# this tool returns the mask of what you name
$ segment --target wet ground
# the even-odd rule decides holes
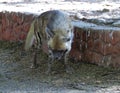
[[[61,62],[57,62],[53,65],[52,70],[53,70],[51,74],[48,75],[44,73],[47,69],[47,57],[42,53],[39,54],[38,63],[39,63],[39,67],[36,69],[32,69],[30,68],[32,55],[31,56],[23,50],[23,45],[19,44],[21,43],[16,43],[0,42],[0,93],[120,93],[120,71],[119,69],[107,68],[85,63],[79,62],[69,61],[71,62],[70,64],[71,66],[74,70],[73,74],[66,74],[63,64]]]

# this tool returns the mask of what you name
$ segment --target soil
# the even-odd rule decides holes
[[[29,53],[24,51],[23,48],[23,44],[19,43],[11,42],[13,43],[7,42],[2,42],[1,40],[0,45],[0,93],[104,93],[120,93],[120,69],[116,69],[109,67],[103,67],[92,64],[85,63],[79,62],[75,62],[74,60],[70,60],[70,64],[73,69],[74,69],[73,74],[68,74],[66,73],[63,65],[62,62],[55,62],[52,67],[52,71],[49,75],[45,74],[45,73],[47,69],[47,57],[44,53],[40,52],[38,57],[38,61],[39,67],[36,69],[32,69],[30,68],[31,64],[31,60],[32,56],[30,55],[30,51]]]

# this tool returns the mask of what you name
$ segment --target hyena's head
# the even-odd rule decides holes
[[[73,39],[73,28],[67,28],[67,30],[61,30],[53,31],[54,35],[53,33],[53,37],[52,35],[48,40],[48,46],[49,52],[52,57],[57,60],[61,60],[59,59],[64,58],[65,55],[68,54],[71,49],[71,47]]]

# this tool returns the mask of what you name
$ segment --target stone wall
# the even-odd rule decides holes
[[[83,23],[79,23],[83,25],[84,26],[76,26],[74,30],[74,34],[75,34],[73,43],[71,52],[70,54],[74,59],[79,61],[80,62],[87,62],[96,64],[104,66],[112,66],[118,68],[120,67],[120,29],[118,28],[110,28],[100,27],[95,25],[89,26]],[[1,11],[0,16],[0,40],[18,41],[22,42],[24,41],[29,30],[30,25],[32,21],[34,18],[34,16],[30,14],[14,13],[15,12],[8,13],[10,12],[6,12],[2,13]]]
[[[0,12],[0,40],[4,40],[17,41],[23,41],[25,38],[29,29],[32,19],[33,21],[34,16],[30,14],[26,15],[28,14],[17,13],[13,12],[10,13],[8,12]]]
[[[113,31],[107,30],[109,31],[103,30],[98,30],[90,29],[88,30],[77,28],[75,30],[75,36],[73,45],[73,49],[71,51],[71,56],[75,58],[76,58],[82,62],[87,62],[96,64],[104,66],[112,66],[118,68],[120,67],[120,31]]]

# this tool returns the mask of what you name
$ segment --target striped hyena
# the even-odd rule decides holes
[[[36,49],[40,49],[45,42],[47,44],[48,52],[48,57],[49,55],[48,62],[48,71],[46,72],[50,72],[51,70],[51,64],[56,60],[61,60],[59,59],[64,58],[64,63],[66,68],[66,72],[70,72],[69,69],[68,60],[68,56],[71,49],[72,42],[74,34],[73,33],[73,27],[70,19],[68,15],[65,13],[61,11],[57,10],[51,10],[53,11],[48,11],[41,14],[41,15],[34,19],[31,25],[30,30],[28,33],[26,40],[25,46],[25,50],[27,50],[31,47],[35,47],[33,48],[35,49],[33,54],[34,54],[33,58],[34,60],[32,66],[32,67],[36,67],[36,55],[37,57]]]

